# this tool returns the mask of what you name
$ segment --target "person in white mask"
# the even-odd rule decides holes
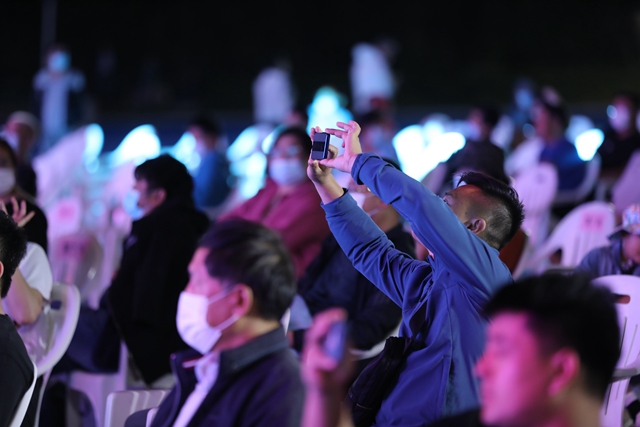
[[[638,95],[634,93],[626,92],[616,95],[612,102],[607,108],[607,113],[609,124],[611,129],[605,134],[605,138],[598,150],[601,160],[601,177],[616,179],[621,174],[633,152],[640,149],[640,136],[637,125],[637,117],[640,105],[640,99]]]
[[[235,217],[249,220],[260,223],[278,232],[284,241],[293,258],[296,269],[296,276],[300,277],[308,265],[320,251],[322,241],[330,233],[321,207],[319,198],[306,174],[306,166],[311,150],[311,140],[302,128],[292,127],[283,130],[278,136],[268,156],[268,176],[264,188],[255,196],[231,211],[221,216],[220,221]]]
[[[173,355],[171,360],[176,385],[160,406],[151,425],[155,427],[166,426],[268,426],[297,427],[300,423],[304,392],[299,370],[299,362],[289,346],[283,327],[280,322],[295,293],[295,281],[292,261],[280,237],[274,232],[259,224],[239,219],[233,219],[215,225],[204,235],[189,265],[190,280],[179,298],[176,323],[183,340],[193,348]],[[127,421],[127,425],[137,425],[136,420],[146,420],[145,412],[135,414]]]

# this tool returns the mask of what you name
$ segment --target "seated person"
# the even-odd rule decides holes
[[[607,110],[609,121],[611,128],[605,135],[605,138],[602,144],[598,149],[598,153],[601,158],[601,175],[610,178],[616,178],[620,176],[632,154],[636,150],[640,150],[640,134],[637,127],[636,119],[640,106],[640,99],[637,94],[628,92],[626,93],[620,93],[616,95]]]
[[[306,174],[306,165],[311,149],[311,140],[302,128],[292,127],[284,130],[279,134],[268,156],[268,176],[265,186],[257,195],[220,217],[219,222],[231,218],[240,218],[260,223],[278,232],[282,237],[293,258],[296,269],[296,277],[300,277],[306,268],[319,252],[324,238],[330,233],[320,204],[320,200]]]
[[[499,112],[493,107],[483,106],[474,108],[470,111],[467,121],[473,130],[462,149],[452,155],[446,163],[447,169],[447,178],[445,182],[449,181],[453,174],[468,171],[482,172],[509,184],[509,180],[504,171],[504,166],[505,158],[503,150],[492,142],[491,137],[493,131],[499,120]]]
[[[501,289],[485,306],[485,313],[493,319],[487,330],[486,346],[482,357],[476,362],[475,371],[480,380],[481,409],[440,420],[431,426],[446,427],[482,426],[505,427],[526,425],[532,427],[555,426],[578,427],[596,427],[600,425],[600,410],[620,352],[618,344],[620,335],[613,295],[608,290],[591,285],[584,276],[545,275],[526,279]],[[330,360],[322,351],[321,345],[332,321],[339,320],[340,313],[328,312],[315,321],[306,344],[303,371],[307,389],[303,427],[336,427],[341,417],[338,400],[334,397],[344,386],[344,379],[348,377],[348,365]]]
[[[31,164],[31,155],[40,133],[40,125],[39,121],[33,114],[23,111],[17,111],[10,115],[6,123],[3,135],[12,146],[16,154],[17,161],[16,172],[16,179],[18,186],[33,198],[37,198],[37,188],[36,175]]]
[[[145,383],[150,385],[170,372],[169,358],[172,353],[187,347],[178,334],[175,323],[179,295],[188,281],[187,267],[201,235],[206,231],[208,220],[205,215],[195,209],[192,196],[193,181],[184,165],[167,154],[143,163],[136,168],[134,189],[138,195],[137,206],[143,210],[143,217],[133,222],[130,235],[125,239],[120,267],[101,300],[99,310],[94,310],[87,306],[82,307],[77,328],[67,353],[56,369],[61,372],[77,369],[93,372],[112,372],[118,369],[121,339],[124,341]]]
[[[297,359],[290,349],[280,320],[291,303],[295,292],[294,269],[289,255],[279,236],[262,225],[239,219],[234,219],[217,224],[204,235],[189,265],[190,279],[178,302],[177,325],[183,339],[194,349],[179,353],[172,357],[173,371],[176,377],[176,385],[160,406],[151,426],[267,426],[298,427],[300,423],[304,392]],[[147,415],[143,412],[131,416],[125,425],[143,425]]]
[[[200,164],[194,175],[194,199],[196,207],[215,217],[216,210],[228,196],[231,190],[229,164],[225,155],[225,145],[222,140],[223,136],[219,125],[204,115],[193,120],[189,125],[188,130],[194,137],[196,141],[196,149],[201,157]]]
[[[402,316],[401,308],[391,300],[354,268],[334,237],[331,233],[324,241],[321,251],[307,269],[304,276],[298,281],[298,291],[306,303],[311,314],[314,315],[331,307],[341,307],[347,310],[349,317],[349,327],[352,334],[353,347],[359,350],[367,350],[386,339],[389,335],[400,323]],[[351,179],[349,190],[360,207],[386,235],[398,250],[414,258],[414,243],[411,235],[403,230],[400,215],[392,206],[384,203],[364,185],[358,185]],[[298,332],[297,346],[301,349],[302,339]]]
[[[48,226],[46,217],[44,213],[36,204],[35,200],[27,194],[17,185],[16,178],[16,173],[18,162],[15,153],[12,148],[6,140],[0,138],[0,201],[5,203],[9,215],[13,215],[14,210],[17,206],[23,211],[30,212],[34,212],[33,219],[24,225],[23,229],[26,234],[28,241],[38,243],[46,252],[48,248],[47,233]],[[17,198],[18,204],[10,203],[12,198]]]
[[[34,369],[24,344],[17,331],[13,321],[3,310],[0,305],[0,341],[2,345],[0,352],[0,377],[3,385],[0,389],[0,425],[5,426],[9,425],[18,406],[24,394],[30,387],[34,378]],[[0,294],[3,300],[10,290],[11,280],[18,266],[26,251],[26,241],[24,235],[17,225],[6,213],[0,211]]]
[[[595,278],[608,275],[621,274],[634,275],[640,277],[640,204],[633,204],[623,211],[622,220],[622,224],[609,238],[612,243],[608,246],[593,249],[585,256],[581,262],[575,269],[576,273],[584,274],[592,278]]]

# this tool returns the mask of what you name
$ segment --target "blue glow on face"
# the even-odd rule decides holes
[[[112,167],[120,165],[132,161],[136,164],[140,164],[146,160],[159,156],[161,151],[161,147],[159,139],[156,134],[155,128],[151,125],[142,125],[132,130],[123,140],[120,144],[109,156],[109,162]]]
[[[615,119],[617,115],[617,111],[615,107],[613,105],[609,105],[607,108],[606,113],[607,111],[607,116],[611,119]]]
[[[100,125],[96,124],[91,124],[86,127],[85,134],[86,143],[83,155],[83,160],[86,165],[94,164],[102,150],[104,141],[104,132]]]
[[[604,139],[604,135],[602,131],[598,129],[590,129],[577,136],[575,142],[576,149],[580,158],[584,161],[589,161],[593,158]]]
[[[171,155],[185,165],[189,171],[194,171],[200,165],[201,159],[200,155],[196,150],[196,138],[189,132],[185,132],[174,146],[168,150]]]

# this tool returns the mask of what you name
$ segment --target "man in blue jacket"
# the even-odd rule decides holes
[[[376,418],[376,425],[420,426],[447,416],[479,407],[478,388],[474,375],[474,362],[482,354],[486,321],[481,309],[494,292],[513,280],[508,269],[499,258],[499,251],[514,235],[523,220],[523,209],[513,189],[485,175],[474,173],[464,174],[460,182],[466,183],[449,192],[441,199],[423,186],[371,153],[362,154],[358,136],[361,129],[356,122],[338,123],[339,129],[326,129],[329,133],[342,139],[345,150],[343,155],[336,157],[337,150],[333,148],[329,159],[309,162],[308,174],[322,199],[329,226],[342,248],[358,270],[402,308],[403,318],[400,335],[406,337],[416,334],[417,348],[408,357],[396,384],[384,400]],[[357,183],[365,185],[385,203],[390,204],[408,221],[418,238],[434,255],[426,261],[415,260],[394,248],[385,235],[357,205],[331,175],[331,167],[350,173]]]

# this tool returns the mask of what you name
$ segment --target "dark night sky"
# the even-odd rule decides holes
[[[251,108],[251,83],[257,73],[277,56],[287,56],[293,65],[293,76],[301,102],[307,103],[318,86],[330,83],[347,94],[350,49],[357,41],[370,41],[381,35],[394,37],[402,47],[394,67],[400,82],[397,100],[399,106],[488,102],[508,103],[513,79],[524,74],[543,84],[553,84],[572,103],[606,102],[617,89],[640,89],[640,7],[634,2],[567,0],[550,2],[533,0],[481,1],[462,7],[460,2],[403,1],[371,2],[297,2],[286,0],[277,2],[207,1],[183,0],[179,2],[148,1],[58,0],[57,38],[71,47],[74,65],[84,71],[88,79],[88,91],[105,112],[168,111],[199,108],[226,110],[247,110]],[[0,71],[1,113],[29,106],[30,82],[40,63],[41,2],[33,0],[3,1],[4,22],[0,34],[4,43]],[[98,53],[110,46],[118,57],[115,78],[105,84],[95,74]],[[161,94],[156,102],[142,102],[137,98],[143,75],[154,77]]]

